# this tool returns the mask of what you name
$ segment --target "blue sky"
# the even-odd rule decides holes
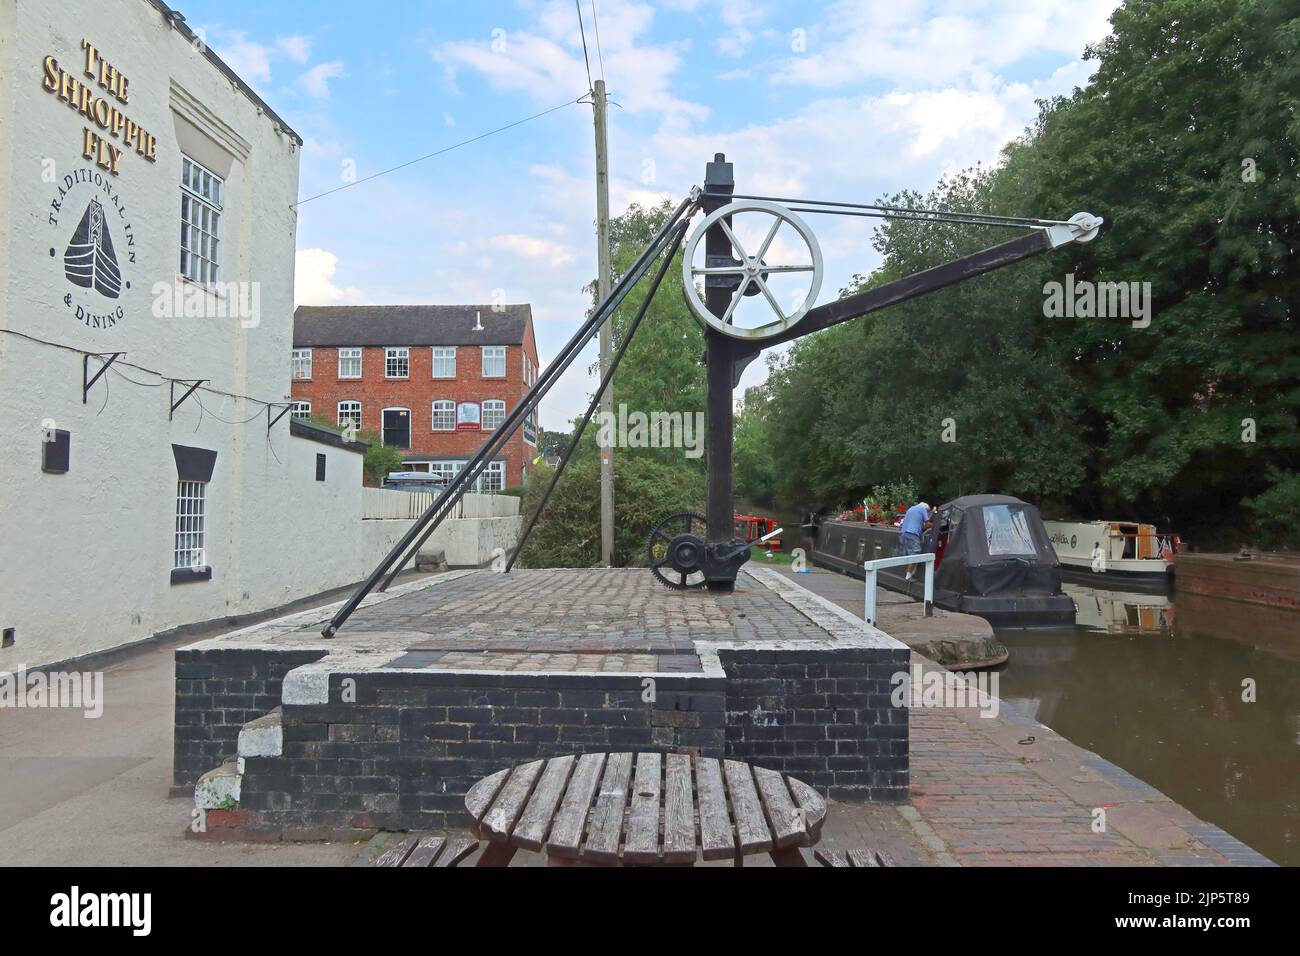
[[[594,0],[605,76],[613,101],[610,120],[611,190],[614,215],[632,202],[681,197],[702,178],[704,163],[719,150],[736,163],[738,191],[865,201],[906,188],[926,190],[944,173],[996,158],[1000,145],[1021,132],[1037,113],[1034,101],[1085,84],[1091,67],[1080,58],[1086,44],[1105,37],[1114,0],[844,0],[791,3],[731,0]],[[252,3],[241,0],[187,0],[180,7],[190,25],[303,136],[300,196],[306,198],[363,177],[581,96],[588,86],[574,0],[520,0],[516,2]],[[300,206],[295,298],[309,304],[531,302],[543,364],[566,341],[590,304],[582,289],[595,275],[593,152],[590,106],[571,105],[539,120]],[[831,219],[814,223],[828,266],[821,300],[879,261],[870,246],[871,221]],[[579,412],[594,384],[575,363],[542,407],[543,426],[556,427]],[[601,75],[591,0],[581,0],[593,75]],[[762,379],[762,363],[753,363],[743,385]],[[1024,210],[1024,214],[1070,214],[1076,210]]]

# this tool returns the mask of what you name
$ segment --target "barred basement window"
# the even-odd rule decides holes
[[[218,283],[220,270],[220,223],[222,208],[223,179],[182,154],[180,274],[193,281],[205,285]]]
[[[432,431],[455,430],[455,402],[448,400],[437,400],[432,403]]]
[[[504,401],[498,400],[487,400],[482,403],[482,428],[486,430],[494,430],[501,426],[505,419],[506,405]]]
[[[502,346],[483,346],[482,351],[482,377],[504,377],[506,373],[506,348]]]
[[[205,504],[206,482],[194,481],[178,481],[177,492],[174,556],[174,569],[199,569],[207,566],[205,551]]]
[[[390,378],[409,378],[409,349],[402,347],[391,347],[386,349],[385,356],[385,377]]]
[[[312,349],[292,349],[292,376],[294,380],[310,380],[312,376]]]
[[[360,379],[362,375],[362,348],[339,348],[338,353],[338,379]]]
[[[300,401],[298,402],[293,402],[291,406],[291,418],[296,419],[310,419],[311,415],[311,403]]]
[[[455,378],[457,373],[456,366],[456,347],[432,347],[432,378]]]
[[[350,424],[358,430],[361,426],[361,403],[357,401],[343,401],[338,404],[338,415],[337,422],[340,427],[346,427]]]

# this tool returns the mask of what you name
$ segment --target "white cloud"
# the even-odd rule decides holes
[[[587,88],[587,73],[574,5],[554,0],[536,7],[536,20],[531,29],[507,32],[494,44],[492,37],[443,43],[433,50],[433,58],[443,65],[453,86],[460,71],[468,70],[482,77],[496,90],[527,93],[540,104],[553,105],[581,95]],[[683,40],[655,45],[642,40],[653,24],[654,8],[642,3],[616,2],[600,8],[601,41],[606,62],[618,64],[618,71],[610,80],[610,96],[629,112],[672,115],[684,120],[706,120],[709,114],[707,107],[672,95],[672,79],[681,67],[690,42]],[[594,34],[587,38],[594,76],[599,75],[600,53],[593,48]]]
[[[298,249],[295,258],[295,305],[322,305],[359,304],[362,298],[360,290],[354,287],[339,287],[333,282],[339,260],[335,254],[321,248]]]
[[[276,43],[278,49],[296,63],[305,64],[310,57],[311,39],[297,34],[283,37],[277,37]]]
[[[298,82],[309,95],[318,98],[328,98],[330,94],[328,83],[330,79],[337,78],[343,75],[344,64],[340,61],[329,61],[315,66],[301,74],[298,78]]]
[[[514,253],[529,259],[541,260],[552,266],[561,266],[573,262],[577,257],[575,251],[565,244],[521,233],[512,233],[490,236],[481,240],[481,245],[487,248]]]
[[[1107,20],[1116,5],[1115,0],[1036,0],[1032,3],[1013,3],[991,0],[839,0],[810,31],[807,53],[789,56],[773,74],[774,82],[829,88],[867,80],[880,80],[903,85],[944,85],[982,70],[999,70],[1030,55],[1054,54],[1077,55],[1085,44],[1103,38],[1109,31]]]

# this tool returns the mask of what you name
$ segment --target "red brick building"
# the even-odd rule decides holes
[[[493,432],[538,378],[538,359],[529,304],[499,306],[377,306],[297,307],[294,321],[292,394],[295,417],[318,416],[380,435],[382,442],[402,449],[404,469],[453,476]],[[537,457],[538,425],[535,414],[518,430],[479,479],[479,489],[487,491],[521,483],[532,460]]]

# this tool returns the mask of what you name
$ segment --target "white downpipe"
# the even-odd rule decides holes
[[[913,555],[906,555],[876,559],[864,562],[865,578],[865,611],[864,615],[867,625],[875,627],[877,620],[876,589],[877,571],[883,568],[910,565],[919,563],[924,565],[925,570],[924,585],[924,616],[928,617],[932,616],[933,607],[934,553],[927,552]]]

